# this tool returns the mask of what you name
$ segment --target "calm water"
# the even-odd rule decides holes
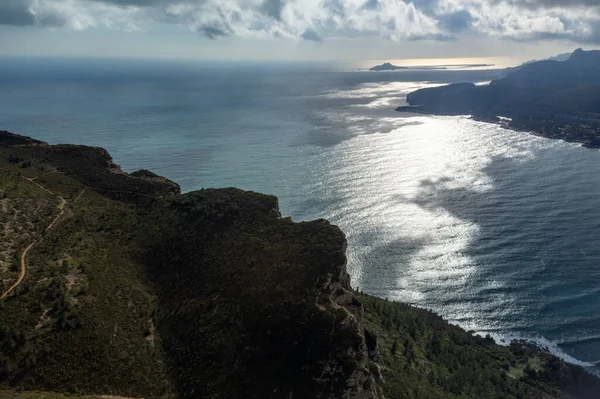
[[[453,81],[485,81],[493,78],[494,71],[406,71],[391,73],[336,71],[313,65],[266,65],[126,63],[89,61],[5,60],[0,65],[0,127],[55,143],[79,143],[104,146],[127,172],[145,167],[179,182],[184,190],[231,186],[278,195],[283,213],[301,221],[324,216],[347,232],[349,269],[354,285],[363,291],[433,309],[464,328],[494,335],[497,339],[526,338],[540,342],[570,361],[592,367],[600,358],[600,179],[600,151],[511,131],[462,117],[428,117],[395,113],[393,109],[404,102],[405,94],[419,87]]]

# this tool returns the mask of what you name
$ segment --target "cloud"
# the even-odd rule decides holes
[[[260,10],[269,16],[277,20],[281,20],[282,16],[282,11],[285,4],[282,0],[264,0],[261,5]]]
[[[301,35],[301,37],[305,40],[313,41],[317,42],[321,42],[323,40],[322,39],[315,31],[311,29],[307,29]]]
[[[454,33],[463,31],[469,29],[473,20],[473,18],[468,10],[460,10],[447,14],[443,14],[436,16],[439,22],[441,27],[450,32]]]
[[[187,26],[200,35],[212,39],[233,36],[261,38],[272,37],[319,41],[334,37],[350,37],[363,36],[387,38],[393,40],[446,40],[467,35],[489,36],[519,41],[550,39],[564,39],[584,43],[600,43],[600,0],[201,0],[0,0],[0,24],[26,26],[66,27],[75,30],[103,27],[128,30],[151,29],[154,23],[177,24]]]
[[[59,14],[49,12],[45,13],[39,12],[27,2],[22,0],[0,0],[0,24],[20,26],[34,25],[35,24],[46,26],[61,26],[65,24],[65,19]]]
[[[83,30],[89,28],[100,27],[115,28],[127,30],[137,30],[141,28],[136,24],[141,18],[141,9],[134,7],[125,7],[103,1],[77,0],[0,0],[0,24],[6,25],[27,26],[32,25],[48,27],[65,27],[75,30]]]
[[[583,9],[571,8],[553,8],[547,12],[543,12],[539,9],[531,9],[532,1],[528,3],[520,2],[518,6],[506,1],[496,1],[489,3],[483,0],[471,0],[470,10],[473,18],[472,25],[475,31],[482,34],[522,41],[548,39],[565,39],[577,42],[587,42],[594,41],[598,34],[598,23],[600,19],[600,13],[588,7]],[[550,1],[537,0],[541,3],[546,4]]]
[[[84,0],[82,1],[95,2],[100,2],[109,3],[122,6],[130,6],[147,7],[152,6],[163,5],[168,3],[171,1],[159,0]]]
[[[438,0],[437,11],[447,12],[468,11],[471,16],[469,23],[469,31],[479,35],[490,36],[519,41],[532,41],[561,39],[581,43],[600,43],[600,5],[598,0]],[[443,17],[438,18],[446,30],[451,28],[443,24]]]
[[[22,26],[29,25],[33,25],[35,22],[33,15],[29,12],[28,5],[24,3],[20,0],[8,0],[0,3],[0,24]]]
[[[377,8],[379,4],[378,0],[366,0],[364,4],[362,5],[362,9],[367,10],[372,10],[377,9]]]
[[[513,5],[518,7],[525,8],[535,9],[542,8],[563,8],[583,6],[594,7],[599,7],[600,5],[597,0],[494,0],[494,3],[505,3]]]
[[[220,26],[215,26],[205,25],[197,28],[198,32],[199,32],[209,38],[214,39],[222,37],[228,36],[232,33],[230,31]]]

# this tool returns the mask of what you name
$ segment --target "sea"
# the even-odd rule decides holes
[[[458,66],[378,72],[329,64],[280,62],[276,63],[24,58],[5,58],[0,61],[0,128],[53,143],[75,143],[105,147],[125,171],[147,168],[179,183],[185,192],[210,187],[236,187],[278,196],[282,214],[300,222],[324,217],[344,230],[348,241],[348,268],[354,287],[367,293],[435,311],[450,322],[506,344],[513,339],[528,339],[570,362],[600,373],[600,151],[472,120],[468,116],[446,117],[399,113],[393,109],[406,103],[406,94],[416,89],[454,82],[487,82],[499,76],[499,70]]]

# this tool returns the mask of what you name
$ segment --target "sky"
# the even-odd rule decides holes
[[[510,57],[520,60],[538,59],[583,47],[587,49],[600,48],[600,0],[292,0],[0,0],[0,56],[45,56],[132,57],[229,60],[332,60],[439,58]]]

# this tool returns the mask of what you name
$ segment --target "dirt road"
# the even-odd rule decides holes
[[[16,282],[7,290],[3,293],[0,299],[2,299],[9,295],[13,290],[21,284],[24,279],[26,272],[26,259],[27,253],[38,243],[38,238],[32,242],[25,249],[21,255],[21,270],[18,278]],[[63,197],[51,191],[44,187],[40,184],[34,180],[38,177],[33,178],[29,178],[23,177],[27,180],[35,184],[47,192],[53,195],[58,197],[60,199],[60,203],[58,206],[60,213],[54,219],[47,227],[45,231],[46,233],[54,227],[56,223],[64,213],[64,208],[67,202]]]

